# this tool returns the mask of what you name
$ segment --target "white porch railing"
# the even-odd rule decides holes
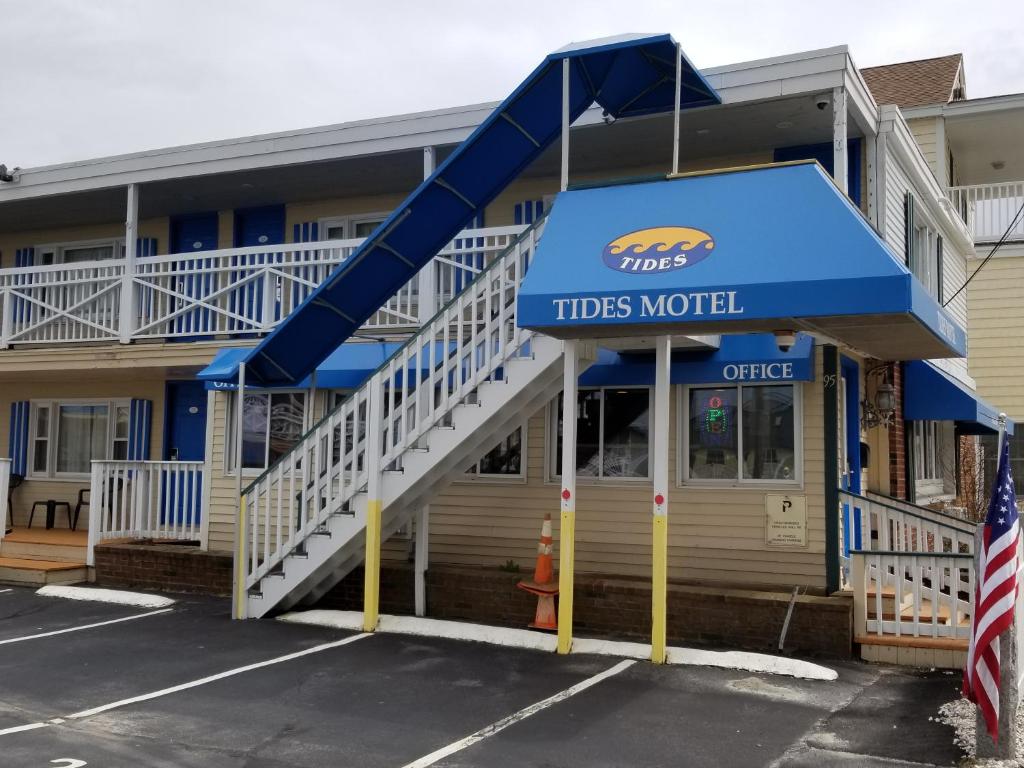
[[[12,462],[10,458],[0,458],[0,516],[2,516],[2,520],[0,520],[0,542],[4,538],[9,520],[8,514],[9,486]]]
[[[205,541],[203,505],[203,490],[208,480],[203,462],[149,461],[93,461],[90,488],[87,565],[94,566],[94,548],[99,541],[118,538]]]
[[[240,248],[138,258],[130,275],[125,259],[0,270],[0,349],[20,344],[38,345],[168,338],[197,338],[238,335],[249,336],[268,332],[290,314],[319,284],[361,244],[360,239]],[[524,227],[516,226],[463,231],[428,266],[381,306],[363,328],[371,330],[411,329],[432,317],[437,308],[455,295],[514,240]],[[129,316],[122,317],[121,292],[130,289]],[[421,288],[434,294],[421,302]]]
[[[996,242],[1002,237],[1024,202],[1024,181],[950,187],[947,192],[954,208],[958,211],[972,232],[976,242]],[[1024,216],[1020,216],[1007,236],[1008,241],[1024,241]]]
[[[366,487],[371,472],[400,468],[405,451],[420,448],[420,440],[435,426],[444,424],[459,403],[471,402],[480,383],[501,377],[500,368],[512,358],[527,353],[531,332],[519,328],[515,321],[517,291],[533,254],[542,224],[535,225],[477,274],[474,282],[445,282],[467,267],[457,262],[438,279],[442,288],[459,293],[355,392],[311,430],[299,443],[243,491],[240,535],[248,554],[240,559],[247,591],[323,526],[330,514],[354,514],[353,497]],[[489,253],[474,241],[471,252]]]

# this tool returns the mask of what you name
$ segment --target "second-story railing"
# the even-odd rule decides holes
[[[949,187],[948,192],[950,200],[972,232],[975,242],[998,242],[1006,232],[1008,241],[1024,241],[1024,215],[1018,215],[1024,202],[1024,181],[1015,181],[987,184]]]
[[[356,250],[362,239],[355,239],[239,248],[139,258],[131,265],[124,259],[6,269],[0,269],[0,347],[153,339],[189,339],[255,335],[271,330],[286,317],[340,264]],[[371,330],[403,330],[417,327],[455,295],[514,240],[523,226],[466,230],[444,248],[426,268],[388,299],[363,328]],[[122,302],[124,292],[128,290],[130,301]]]

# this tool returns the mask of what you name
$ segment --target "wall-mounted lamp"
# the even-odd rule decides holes
[[[891,368],[887,363],[868,370],[866,377],[866,383],[873,377],[877,379],[874,397],[870,398],[866,395],[861,404],[863,426],[867,429],[883,426],[889,428],[896,420],[896,408],[897,404],[895,388],[890,380]]]

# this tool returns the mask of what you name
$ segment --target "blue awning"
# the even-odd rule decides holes
[[[672,384],[709,384],[759,382],[814,381],[814,340],[808,334],[799,334],[793,346],[787,351],[780,351],[772,334],[745,334],[722,337],[719,349],[706,351],[678,350],[672,353],[670,380]],[[580,386],[654,385],[654,355],[649,353],[621,353],[599,347],[597,361],[580,376]]]
[[[395,353],[402,345],[396,342],[351,342],[338,346],[316,369],[316,383],[318,388],[329,389],[354,389],[359,387],[369,376]],[[238,366],[252,349],[235,347],[219,350],[209,365],[198,374],[197,378],[206,381],[206,389],[233,389],[237,388]],[[282,385],[298,388],[310,388],[312,378],[308,376],[296,384]],[[254,386],[266,386],[257,382]]]
[[[284,321],[245,358],[249,379],[266,384],[292,384],[306,376],[403,286],[522,171],[559,137],[561,128],[562,59],[570,60],[569,118],[573,121],[596,101],[609,115],[619,118],[673,110],[677,43],[668,35],[633,35],[571,46],[551,54],[378,228],[375,232]],[[718,95],[684,56],[682,72],[682,107],[687,108],[721,103]]]
[[[954,421],[961,434],[992,434],[998,432],[998,420],[999,410],[985,401],[963,383],[928,361],[911,361],[904,364],[903,373],[903,388],[904,392],[903,415],[905,420]],[[1007,418],[1007,433],[1014,434],[1014,422]]]
[[[818,332],[883,360],[959,357],[966,355],[966,332],[923,288],[816,163],[808,162],[696,175],[677,179],[572,190],[558,194],[518,299],[518,324],[561,338],[606,338],[657,333],[698,334],[793,330]]]

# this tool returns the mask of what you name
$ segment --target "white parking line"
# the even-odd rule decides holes
[[[0,640],[0,645],[3,645],[37,639],[95,628],[108,625],[139,619],[172,611],[174,609],[168,608],[152,611],[140,614],[84,625],[19,637]]]
[[[175,686],[74,713],[66,716],[67,719],[79,719],[89,717],[106,711],[157,698],[213,682],[257,669],[285,662],[345,645],[370,636],[370,633],[362,633],[342,639],[278,657],[229,670]]]
[[[565,700],[621,672],[636,663],[634,660],[624,660],[604,671],[582,681],[548,698],[533,704],[489,725],[474,733],[408,764],[402,768],[426,768],[451,755],[487,738],[524,719],[555,704]]]
[[[175,686],[117,701],[61,717],[54,718],[49,721],[32,723],[0,730],[0,736],[38,729],[61,724],[67,720],[87,718],[100,713],[137,703],[154,699],[200,686],[257,669],[278,664],[345,645],[370,636],[370,633],[362,633],[336,641],[312,647],[307,649],[229,670]]]
[[[13,591],[12,589],[8,588],[6,589],[0,589],[0,593],[5,593]]]

